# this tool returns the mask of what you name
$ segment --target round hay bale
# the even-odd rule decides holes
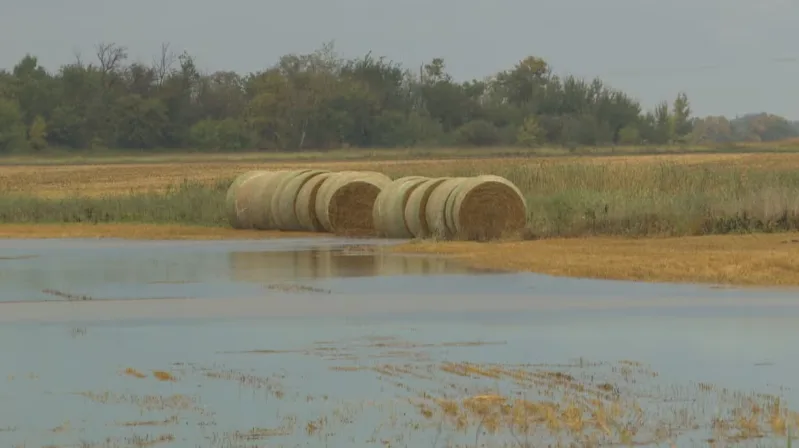
[[[303,229],[298,219],[296,208],[296,202],[300,191],[305,184],[311,179],[327,172],[324,170],[303,170],[284,177],[277,186],[274,194],[272,197],[271,208],[274,218],[276,228],[282,230],[290,231]]]
[[[446,219],[447,203],[450,197],[457,188],[469,178],[458,177],[448,179],[436,186],[430,195],[426,204],[424,213],[427,225],[431,236],[443,239],[448,239],[452,237],[454,233],[447,225]]]
[[[327,178],[318,191],[316,199],[316,211],[317,217],[326,230],[333,233],[353,235],[358,234],[365,235],[374,233],[373,209],[375,201],[381,190],[387,185],[391,183],[391,179],[382,173],[363,171],[338,172]]]
[[[319,189],[326,179],[336,173],[325,172],[311,178],[305,182],[298,192],[295,202],[295,211],[298,223],[302,230],[317,232],[322,232],[326,231],[325,227],[320,223],[316,213],[316,199]]]
[[[257,184],[253,199],[254,207],[253,225],[256,229],[263,230],[275,230],[279,229],[271,206],[273,197],[279,184],[287,177],[293,177],[297,175],[297,171],[282,170],[267,178],[256,178]]]
[[[412,238],[413,236],[408,227],[405,217],[405,206],[412,191],[430,178],[418,176],[409,176],[394,180],[393,182],[385,187],[377,197],[373,210],[373,217],[375,224],[375,229],[379,236],[394,238]]]
[[[460,183],[453,193],[450,207],[447,211],[450,215],[450,221],[453,225],[453,235],[461,239],[482,241],[518,235],[524,228],[526,223],[527,207],[522,193],[515,185],[506,179],[499,176],[489,175],[484,175],[466,179],[468,180]]]
[[[238,229],[250,229],[257,228],[261,218],[263,208],[259,199],[262,190],[264,186],[269,184],[275,179],[285,174],[285,171],[263,171],[256,174],[240,184],[236,193],[235,205],[238,225]]]
[[[299,176],[300,176],[312,170],[304,169],[301,170],[294,170],[288,171],[273,183],[270,193],[265,190],[261,192],[265,195],[261,198],[266,201],[263,205],[269,213],[268,220],[269,229],[274,230],[284,230],[283,217],[279,214],[278,207],[280,200],[281,189],[285,187],[286,183]]]
[[[409,230],[412,235],[417,238],[423,238],[429,236],[430,231],[426,221],[425,210],[430,195],[437,186],[450,178],[434,178],[427,180],[415,188],[411,193],[406,201],[404,217]]]
[[[229,223],[234,229],[242,229],[237,210],[237,203],[238,193],[242,184],[243,184],[257,175],[267,171],[258,170],[256,171],[248,171],[236,177],[228,189],[226,195],[226,213]]]

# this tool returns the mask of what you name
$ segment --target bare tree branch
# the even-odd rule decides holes
[[[162,43],[159,56],[153,58],[153,71],[154,69],[157,84],[161,86],[177,60],[177,56],[170,48],[170,43]]]
[[[101,71],[104,74],[111,72],[116,71],[124,60],[126,60],[128,56],[126,47],[118,45],[114,43],[101,43],[96,46],[96,56],[97,56]]]
[[[77,48],[76,47],[73,51],[73,56],[75,59],[74,65],[79,68],[83,68],[84,67],[81,50]]]

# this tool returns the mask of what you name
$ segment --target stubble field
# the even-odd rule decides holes
[[[430,253],[448,253],[476,265],[583,277],[769,285],[799,285],[799,167],[799,154],[750,154],[746,153],[580,157],[541,157],[535,156],[475,157],[467,159],[353,160],[330,161],[292,160],[285,158],[188,158],[173,162],[81,164],[8,164],[0,167],[0,237],[121,236],[139,238],[255,238],[284,236],[279,232],[233,231],[225,228],[224,198],[227,187],[235,176],[248,170],[310,167],[335,170],[376,170],[391,176],[462,176],[486,173],[501,175],[513,181],[525,194],[529,210],[527,227],[523,241],[489,243],[413,242],[399,246],[396,250]]]

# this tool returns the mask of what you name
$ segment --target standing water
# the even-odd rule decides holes
[[[541,275],[474,271],[445,258],[394,255],[361,241],[316,238],[247,242],[135,242],[108,240],[5,240],[0,243],[0,345],[6,361],[0,364],[0,446],[193,447],[333,446],[510,446],[639,444],[644,445],[707,446],[709,441],[738,446],[787,446],[784,436],[799,420],[788,408],[799,401],[792,373],[799,369],[799,350],[791,342],[799,337],[799,309],[791,292],[556,278]]]

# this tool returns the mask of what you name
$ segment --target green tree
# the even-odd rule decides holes
[[[531,115],[527,117],[518,129],[516,140],[518,144],[528,147],[534,147],[540,145],[544,142],[544,133],[536,117]]]
[[[8,153],[25,148],[26,143],[25,126],[20,108],[16,101],[0,98],[0,153]]]
[[[671,118],[672,122],[672,131],[675,138],[685,138],[692,132],[693,126],[691,115],[691,110],[688,98],[684,92],[680,92],[674,101]]]
[[[36,116],[30,126],[28,132],[28,145],[31,149],[38,150],[44,149],[48,146],[47,139],[47,125],[45,119],[41,116]]]
[[[636,99],[598,79],[585,79],[567,74],[555,74],[547,61],[531,55],[485,79],[455,80],[440,57],[412,70],[372,53],[349,59],[341,58],[330,41],[311,53],[285,55],[254,73],[242,74],[224,70],[204,74],[189,53],[176,54],[164,43],[151,64],[129,61],[126,47],[112,43],[98,44],[91,61],[79,57],[49,73],[32,54],[6,70],[0,70],[0,151],[54,147],[73,149],[96,148],[152,150],[159,148],[197,148],[211,151],[324,149],[342,147],[370,148],[451,145],[476,146],[512,144],[522,146],[557,145],[572,148],[583,145],[638,144],[668,144],[674,142],[697,142],[772,141],[799,136],[799,125],[766,112],[728,119],[721,117],[693,118],[689,98],[683,91],[670,103],[664,102],[645,112]]]

